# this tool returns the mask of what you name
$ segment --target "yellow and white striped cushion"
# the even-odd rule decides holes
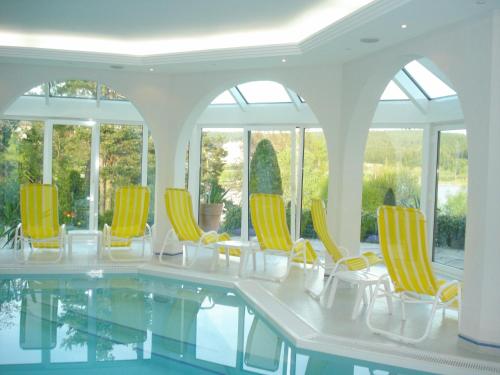
[[[293,244],[286,221],[285,205],[283,199],[280,195],[259,193],[253,193],[250,198],[250,204],[251,218],[261,249],[271,249],[276,250],[291,251]],[[306,258],[308,262],[313,262],[317,259],[317,255],[308,241],[305,244]],[[295,261],[300,261],[302,260],[299,256]]]
[[[150,194],[148,187],[138,186],[126,186],[117,189],[115,197],[115,205],[111,227],[111,235],[115,237],[124,238],[130,238],[143,236],[145,232],[149,208]]]
[[[318,236],[323,243],[328,253],[335,262],[339,261],[344,256],[330,235],[327,227],[326,212],[323,201],[319,199],[312,199],[311,211],[313,226]],[[348,260],[344,263],[349,270],[361,270],[366,268],[366,262],[361,258]],[[370,265],[378,263],[382,261],[374,252],[366,252],[362,254],[367,258]]]
[[[388,271],[395,287],[395,291],[408,291],[435,296],[439,288],[439,284],[433,272],[428,256],[425,217],[419,209],[391,206],[381,206],[378,210],[378,221],[380,245]]]
[[[165,199],[167,214],[178,239],[181,241],[187,241],[198,242],[204,234],[203,230],[198,225],[194,217],[191,195],[187,190],[178,188],[167,188],[165,192]],[[203,237],[203,244],[209,244],[221,241],[226,241],[232,239],[228,233],[217,234],[215,233]],[[241,251],[238,249],[230,249],[230,255],[239,256]],[[221,253],[225,251],[224,249],[220,249]]]
[[[38,184],[22,184],[20,190],[21,221],[24,236],[34,239],[44,239],[57,237],[59,233],[58,200],[58,194],[56,185]]]
[[[203,234],[202,229],[197,224],[193,212],[191,196],[187,190],[175,188],[167,188],[165,192],[165,201],[168,218],[177,236],[180,241],[189,241],[198,242]]]

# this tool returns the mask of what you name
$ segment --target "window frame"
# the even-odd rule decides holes
[[[430,164],[428,186],[428,197],[429,197],[426,208],[428,243],[428,248],[429,256],[432,262],[434,269],[441,274],[461,280],[463,277],[463,270],[453,267],[434,262],[434,246],[435,216],[437,207],[438,173],[439,145],[439,134],[441,131],[460,130],[467,130],[467,128],[464,121],[456,121],[445,124],[435,124],[430,126],[429,154],[430,158]],[[468,249],[464,248],[464,252]]]
[[[291,153],[290,158],[290,165],[291,221],[290,233],[293,239],[298,239],[300,232],[302,209],[302,186],[304,155],[304,140],[305,130],[310,128],[315,129],[322,128],[319,123],[297,124],[263,125],[234,123],[213,125],[211,124],[197,124],[194,128],[189,141],[188,182],[189,190],[193,198],[199,204],[193,204],[194,216],[198,217],[200,197],[199,194],[199,184],[201,173],[201,141],[202,131],[208,129],[213,128],[242,129],[243,133],[243,161],[242,199],[241,236],[241,240],[249,240],[249,190],[250,140],[250,135],[252,131],[285,131],[290,132],[290,149]]]

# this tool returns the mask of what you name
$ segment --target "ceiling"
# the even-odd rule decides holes
[[[285,63],[294,65],[326,61],[346,61],[458,21],[490,12],[500,6],[500,0],[254,0],[246,3],[233,0],[150,0],[143,2],[132,0],[89,0],[78,2],[63,0],[2,0],[0,4],[0,62],[33,63],[108,68],[112,65],[119,65],[129,70],[182,71],[276,66]],[[368,44],[359,42],[361,38],[376,38],[379,42]]]

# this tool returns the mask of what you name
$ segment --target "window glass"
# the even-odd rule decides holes
[[[247,103],[251,104],[266,103],[290,103],[291,99],[286,90],[281,84],[270,81],[254,81],[238,85],[237,87]]]
[[[243,129],[202,129],[201,150],[200,191],[200,201],[199,218],[200,226],[205,230],[218,230],[229,233],[232,237],[241,237],[241,229],[242,190],[243,168]]]
[[[99,193],[99,228],[103,227],[104,223],[111,224],[113,214],[115,193],[117,188],[123,186],[141,183],[142,135],[142,125],[128,125],[102,124],[100,128],[100,142]]]
[[[50,82],[50,96],[57,97],[87,98],[92,99],[96,99],[97,93],[97,82],[93,81],[79,80],[67,80],[63,81],[56,81]]]
[[[116,91],[107,86],[108,85],[101,84],[100,87],[100,97],[101,99],[110,100],[120,100],[124,101],[128,99],[127,98]]]
[[[59,200],[60,220],[67,225],[68,229],[89,229],[90,189],[90,171],[91,165],[90,161],[91,139],[92,128],[88,126],[79,126],[73,125],[55,124],[53,128],[52,151],[52,179],[54,184],[58,186]]]
[[[385,101],[390,100],[409,100],[408,96],[404,93],[398,85],[397,85],[392,79],[386,87],[380,99]]]
[[[326,141],[322,129],[315,129],[311,128],[304,131],[304,151],[302,185],[302,199],[301,230],[300,237],[311,239],[317,237],[313,227],[311,215],[311,201],[314,197],[326,201],[328,197],[328,178],[329,172],[328,155]],[[318,242],[315,247],[319,247],[320,243]]]
[[[424,90],[426,95],[431,99],[443,97],[456,95],[456,92],[440,79],[433,73],[418,61],[414,60],[405,66],[404,68],[406,71],[420,87]]]
[[[363,171],[362,209],[360,242],[378,244],[378,236],[376,212],[378,207],[382,205],[395,205],[411,207],[420,207],[421,178],[422,170],[422,153],[423,129],[375,129],[371,128],[369,133],[365,151]]]
[[[19,201],[19,192],[20,184],[32,182],[41,183],[43,179],[43,122],[21,120],[0,120],[0,234],[13,230],[20,220]],[[0,237],[0,247],[6,245],[6,241],[10,240],[12,236]]]
[[[249,194],[256,193],[262,193],[281,194],[285,202],[287,222],[290,229],[291,203],[291,140],[292,136],[291,131],[283,131],[273,130],[271,131],[251,131],[250,136],[250,154],[249,177]],[[249,214],[249,236],[254,237],[255,235]]]
[[[211,103],[212,104],[236,104],[236,100],[235,99],[228,90],[226,90],[216,97]]]
[[[434,217],[434,244],[433,261],[445,265],[463,269],[467,202],[468,156],[466,130],[447,130],[438,132],[438,149],[435,216]]]

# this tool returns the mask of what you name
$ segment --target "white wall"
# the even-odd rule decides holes
[[[164,209],[163,192],[165,188],[181,181],[184,171],[184,149],[194,125],[211,100],[221,92],[241,82],[256,80],[274,80],[299,93],[306,99],[319,124],[323,127],[329,150],[330,179],[328,216],[330,228],[341,244],[352,249],[358,249],[361,205],[362,164],[367,134],[381,94],[386,84],[405,63],[415,58],[425,56],[432,60],[449,79],[460,98],[469,138],[469,193],[464,286],[463,320],[460,329],[461,334],[482,342],[500,343],[500,325],[496,322],[500,314],[500,288],[494,286],[500,285],[498,231],[500,227],[500,162],[500,112],[500,15],[494,15],[449,27],[343,65],[324,64],[320,66],[233,71],[171,75],[159,73],[137,73],[121,71],[5,64],[0,66],[0,112],[4,112],[19,95],[43,81],[77,78],[99,80],[126,96],[132,101],[150,129],[155,142],[157,168],[155,220],[158,234],[163,235],[169,226]],[[155,236],[155,247],[159,246],[162,236]]]

